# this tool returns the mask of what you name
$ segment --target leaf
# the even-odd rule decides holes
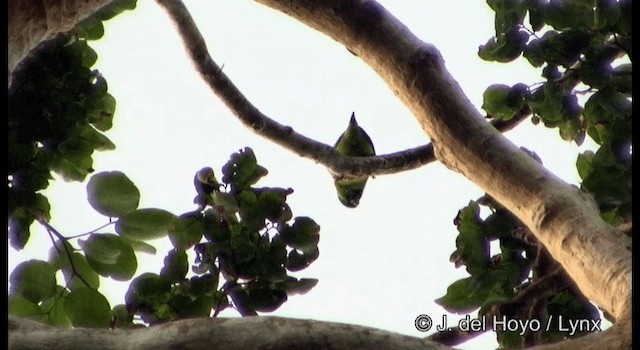
[[[305,294],[318,284],[318,279],[301,278],[301,279],[291,278],[282,283],[282,289],[287,292],[288,295],[294,295],[298,294],[301,295]]]
[[[126,304],[128,309],[134,311],[141,307],[151,307],[155,308],[159,305],[168,301],[170,296],[171,285],[168,281],[153,273],[143,273],[132,281],[129,286],[128,290],[125,295]]]
[[[14,249],[19,250],[23,249],[30,237],[30,227],[34,220],[33,216],[29,215],[24,208],[19,208],[15,210],[9,218],[8,227],[9,243]]]
[[[483,103],[482,107],[488,114],[497,119],[504,120],[509,120],[523,107],[525,102],[524,97],[527,91],[528,91],[526,85],[520,84],[511,87],[501,84],[495,84],[488,87],[483,94]]]
[[[184,214],[174,219],[169,227],[169,238],[175,249],[185,250],[190,248],[199,243],[202,238],[204,231],[202,220],[192,214]]]
[[[522,24],[526,13],[526,8],[523,6],[523,2],[519,0],[487,0],[487,3],[495,13],[495,26],[496,36],[506,32],[512,28]]]
[[[481,59],[488,61],[494,61],[504,63],[512,61],[519,57],[525,47],[530,35],[516,27],[506,33],[506,34],[491,38],[486,44],[480,46],[478,50],[478,54]]]
[[[461,259],[467,267],[467,271],[472,275],[479,273],[488,267],[489,261],[489,254],[490,250],[488,241],[481,221],[479,217],[479,205],[472,200],[468,206],[460,210],[456,218],[459,234],[456,239],[456,243],[457,251]]]
[[[106,277],[110,277],[116,280],[129,280],[135,273],[137,269],[137,260],[134,252],[130,245],[119,236],[112,234],[93,234],[85,241],[80,240],[79,243],[85,253],[85,256],[90,266],[99,274]]]
[[[111,172],[103,172],[93,175],[87,185],[87,194],[90,205],[101,214],[110,217],[120,217],[135,210],[139,206],[140,194],[138,189],[128,177],[123,173],[116,170]]]
[[[300,252],[295,249],[289,252],[285,265],[286,269],[293,272],[299,271],[309,266],[312,262],[316,260],[319,255],[319,251],[317,248],[313,250],[308,252]]]
[[[46,320],[46,315],[40,307],[35,303],[25,298],[21,295],[17,294],[10,294],[8,297],[8,313],[15,316],[44,321]]]
[[[124,304],[118,304],[112,308],[113,322],[113,327],[117,329],[128,328],[133,326],[133,316],[129,312]]]
[[[177,283],[183,281],[189,269],[189,265],[186,252],[183,250],[178,250],[174,249],[170,250],[164,260],[164,266],[161,270],[160,277],[172,283]]]
[[[282,290],[274,288],[264,283],[249,283],[247,290],[247,298],[249,304],[253,310],[261,312],[272,312],[279,308],[283,303],[287,301],[288,297],[286,292]]]
[[[190,278],[190,294],[195,296],[204,295],[213,295],[217,290],[218,285],[219,281],[219,275],[211,273],[206,273],[201,276],[194,276]]]
[[[70,292],[64,299],[64,309],[69,319],[74,327],[101,328],[108,328],[111,322],[111,308],[106,298],[99,292],[93,289],[87,288],[79,288]]]
[[[447,293],[442,297],[435,300],[435,302],[449,312],[461,314],[469,313],[479,307],[486,297],[486,293],[479,293],[478,289],[479,285],[479,279],[477,275],[454,281],[447,289]]]
[[[305,252],[314,251],[317,247],[319,240],[319,236],[320,226],[312,219],[308,217],[297,217],[292,226],[284,226],[280,233],[283,242],[292,247]]]
[[[47,312],[47,323],[59,327],[64,328],[68,328],[71,326],[71,322],[68,317],[64,309],[64,304],[63,300],[69,293],[66,288],[58,285],[56,289],[56,295],[43,302],[40,306],[42,310]],[[62,296],[63,298],[59,298]]]
[[[92,16],[81,22],[77,25],[76,30],[79,37],[84,38],[88,40],[96,40],[101,38],[104,34],[104,28],[101,21]]]
[[[579,175],[581,179],[586,178],[591,172],[593,159],[596,154],[592,151],[586,151],[580,154],[579,153],[576,163],[576,167]]]
[[[144,241],[163,237],[167,235],[171,224],[176,217],[175,215],[163,209],[151,208],[144,208],[130,212],[119,219],[115,225],[115,229],[118,234],[126,238]]]
[[[547,5],[544,13],[546,22],[557,30],[580,29],[592,29],[594,14],[593,6],[594,2],[591,0],[551,0]]]
[[[134,240],[123,237],[123,240],[131,246],[134,251],[137,251],[153,255],[155,255],[157,251],[155,247],[152,245],[142,241]]]
[[[11,293],[23,296],[27,300],[37,303],[47,299],[55,294],[56,284],[55,269],[48,263],[44,261],[32,259],[22,263],[15,267],[10,276],[11,286]]]
[[[89,265],[86,259],[83,255],[76,252],[71,253],[71,261],[73,265],[69,262],[69,257],[64,249],[61,248],[61,252],[55,251],[55,247],[54,249],[56,257],[55,258],[56,263],[63,272],[65,279],[70,289],[74,289],[75,285],[97,289],[100,284],[99,277],[95,270]],[[88,282],[88,286],[83,282]]]
[[[116,106],[116,101],[114,97],[108,93],[99,100],[93,102],[92,100],[91,109],[87,114],[88,121],[97,129],[101,131],[106,131],[112,128],[113,116],[115,112]]]
[[[214,192],[212,196],[214,204],[223,208],[226,215],[232,215],[236,213],[240,210],[239,206],[232,194],[223,192]]]
[[[249,147],[245,147],[245,148],[236,153],[232,154],[230,160],[223,166],[222,170],[223,176],[222,181],[231,185],[238,190],[242,190],[255,183],[262,177],[268,174],[268,170],[258,164],[253,150]]]

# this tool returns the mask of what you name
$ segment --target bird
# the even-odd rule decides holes
[[[347,128],[341,135],[336,142],[334,147],[338,153],[350,156],[375,156],[375,151],[373,143],[371,139],[364,129],[358,125],[353,111]],[[357,207],[368,179],[368,176],[354,177],[349,177],[333,175],[335,185],[339,200],[345,206],[349,208],[353,208]]]

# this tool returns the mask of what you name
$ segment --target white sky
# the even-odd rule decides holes
[[[305,296],[294,296],[272,315],[360,324],[415,336],[427,336],[413,328],[416,315],[427,314],[438,321],[446,312],[434,302],[454,280],[467,276],[463,269],[457,270],[448,260],[455,247],[456,227],[451,223],[458,210],[483,193],[476,185],[436,163],[400,174],[377,177],[369,181],[358,209],[348,209],[339,204],[330,175],[323,167],[263,139],[245,128],[209,90],[192,66],[169,19],[154,1],[139,0],[138,8],[107,22],[105,38],[91,44],[100,57],[96,67],[106,78],[118,105],[113,129],[107,133],[118,149],[94,155],[96,171],[120,170],[126,173],[142,191],[141,207],[158,207],[180,214],[194,209],[193,173],[205,166],[212,166],[220,178],[220,169],[231,153],[245,146],[253,147],[259,162],[270,172],[258,185],[291,187],[296,191],[288,199],[295,216],[312,216],[321,227],[320,258],[307,269],[294,275],[320,279],[319,284]],[[278,12],[250,1],[209,1],[190,1],[186,3],[207,42],[212,56],[250,100],[267,115],[314,139],[332,145],[346,126],[352,110],[372,138],[379,154],[394,152],[429,142],[415,119],[372,70],[336,42]],[[439,47],[447,67],[476,106],[481,107],[483,90],[492,83],[533,83],[543,80],[523,59],[509,64],[486,63],[477,57],[477,48],[493,35],[493,14],[483,1],[454,0],[421,2],[407,0],[379,1],[422,39]],[[67,236],[91,230],[107,222],[87,204],[84,184],[55,181],[46,192],[52,203],[52,225]],[[536,151],[547,167],[569,183],[579,183],[574,164],[578,148],[558,138],[557,131],[525,123],[506,135],[518,145]],[[45,259],[51,244],[43,230],[37,229],[23,252],[17,253],[9,247],[9,272],[20,262],[32,258]],[[167,239],[154,242],[158,255],[138,254],[139,272],[158,272],[170,243]],[[128,284],[103,279],[101,288],[113,305],[122,303]],[[484,349],[498,346],[491,332],[461,346],[466,349]],[[453,322],[465,315],[448,315]]]

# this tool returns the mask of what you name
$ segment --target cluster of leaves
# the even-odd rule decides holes
[[[303,270],[318,257],[319,226],[309,217],[294,217],[285,199],[293,190],[280,188],[252,187],[268,171],[259,165],[252,150],[247,148],[234,154],[222,170],[224,184],[218,183],[211,168],[204,168],[195,175],[197,209],[178,216],[159,208],[139,208],[140,192],[130,179],[122,172],[103,172],[93,175],[87,185],[88,201],[96,211],[110,218],[109,224],[83,235],[66,238],[45,222],[49,233],[58,237],[50,251],[48,261],[31,260],[18,265],[10,277],[9,313],[31,318],[59,326],[104,327],[130,327],[136,325],[133,320],[136,315],[145,323],[152,324],[179,318],[216,315],[225,308],[234,306],[243,316],[276,310],[292,294],[302,294],[314,287],[318,280],[290,277],[287,272]],[[99,292],[100,276],[122,281],[130,280],[137,271],[136,251],[155,254],[157,250],[146,241],[168,236],[174,248],[167,253],[161,273],[143,273],[131,282],[123,304],[111,308],[106,298]],[[192,277],[187,277],[189,270],[188,252],[192,249],[196,257]],[[65,286],[58,285],[56,274],[60,270],[65,278]],[[115,233],[97,233],[112,225]],[[78,239],[77,247],[71,244],[71,239]],[[226,282],[219,288],[221,276]]]
[[[536,87],[519,84],[512,86],[497,84],[491,86],[485,91],[483,109],[494,118],[508,120],[525,107],[534,113],[532,121],[558,130],[562,139],[582,144],[587,134],[600,146],[596,152],[586,151],[579,156],[576,165],[582,181],[582,187],[591,193],[599,204],[604,219],[613,224],[629,221],[631,210],[631,131],[632,101],[631,4],[631,0],[487,0],[495,15],[495,36],[479,48],[479,56],[487,61],[509,62],[522,55],[535,68],[542,67],[542,77],[546,80]],[[527,13],[529,28],[524,24]]]
[[[133,281],[126,296],[127,310],[140,315],[144,321],[151,324],[184,317],[201,316],[217,315],[223,309],[232,306],[243,316],[257,315],[257,312],[272,312],[288,299],[288,295],[305,293],[317,283],[316,279],[296,278],[289,275],[287,271],[299,271],[310,265],[318,256],[319,226],[309,217],[294,217],[286,200],[293,190],[274,187],[252,187],[258,180],[267,174],[267,170],[258,164],[252,149],[246,148],[232,155],[228,163],[222,169],[222,183],[218,182],[211,167],[203,168],[194,176],[194,183],[197,193],[194,202],[198,204],[198,209],[181,215],[172,224],[169,230],[169,237],[175,248],[165,259],[165,265],[160,274],[143,274]],[[196,258],[193,268],[194,276],[187,279],[188,264],[185,250],[194,247]],[[218,289],[222,277],[225,281]]]
[[[446,295],[435,301],[451,313],[467,314],[479,308],[478,317],[485,317],[489,323],[495,318],[510,320],[531,321],[535,319],[545,326],[551,320],[549,329],[542,328],[537,335],[538,343],[548,343],[584,334],[567,332],[568,321],[589,320],[599,322],[600,318],[598,311],[585,297],[565,285],[554,287],[554,281],[547,277],[551,269],[542,262],[549,258],[525,227],[507,210],[485,195],[459,211],[454,221],[459,233],[456,239],[456,249],[450,259],[457,267],[465,266],[470,276],[454,282],[448,287]],[[526,329],[497,329],[497,340],[503,348],[520,348],[531,335],[527,333],[521,334]],[[528,293],[529,288],[543,289],[548,294],[536,293],[538,297],[512,302],[520,293]],[[499,252],[492,255],[490,244],[494,241],[498,242]],[[491,213],[485,218],[481,219],[481,206],[488,208]],[[557,319],[563,319],[564,324],[557,323]]]
[[[109,94],[106,81],[97,70],[90,70],[98,58],[96,53],[86,41],[99,39],[104,33],[102,22],[126,10],[135,8],[136,0],[116,1],[83,22],[71,33],[61,34],[32,53],[16,71],[8,97],[8,207],[10,244],[17,249],[22,249],[30,237],[29,229],[34,220],[49,220],[50,207],[47,198],[38,192],[47,188],[53,171],[70,181],[83,181],[88,174],[92,172],[92,155],[95,150],[111,150],[116,147],[102,132],[111,129],[116,100]]]

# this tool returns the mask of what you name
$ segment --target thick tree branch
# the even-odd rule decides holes
[[[195,66],[202,77],[212,90],[242,122],[256,133],[290,150],[303,157],[309,158],[326,166],[334,175],[353,176],[392,174],[417,168],[435,160],[432,143],[422,146],[393,153],[371,157],[351,157],[340,154],[331,146],[320,142],[296,132],[292,127],[283,125],[264,114],[248,100],[210,56],[204,40],[196,25],[184,4],[180,1],[168,0],[156,1],[165,8],[179,30],[186,49]],[[492,123],[499,131],[506,131],[511,129],[531,114],[529,108],[525,106],[518,114],[508,121],[493,121]]]
[[[8,328],[8,348],[14,350],[65,349],[70,350],[151,349],[155,350],[172,349],[222,349],[226,350],[243,349],[249,350],[256,349],[286,350],[293,349],[392,349],[396,350],[409,349],[452,349],[441,344],[426,340],[361,326],[318,321],[280,318],[276,317],[220,318],[201,318],[180,320],[150,327],[125,330],[91,329],[82,328],[64,329],[9,315]],[[631,327],[629,323],[629,327],[619,327],[573,340],[541,347],[539,349],[622,349],[631,347]]]
[[[335,323],[272,317],[224,318],[204,318],[180,320],[151,327],[126,330],[90,329],[79,328],[73,329],[62,329],[15,317],[9,315],[9,348],[14,350],[23,349],[35,350],[42,349],[83,349],[101,350],[114,349],[151,349],[155,350],[170,349],[216,349],[233,350],[270,349],[274,350],[299,349],[393,349],[400,350],[435,349],[450,349],[443,345],[421,339],[366,327]]]
[[[369,65],[412,112],[433,142],[436,157],[449,168],[464,175],[513,212],[538,238],[577,284],[585,296],[616,317],[627,319],[631,308],[631,239],[603,221],[597,206],[590,195],[556,177],[486,123],[455,80],[446,69],[440,53],[435,47],[420,40],[405,26],[375,1],[357,0],[352,1],[330,0],[256,0],[261,3],[286,14],[338,41]]]

